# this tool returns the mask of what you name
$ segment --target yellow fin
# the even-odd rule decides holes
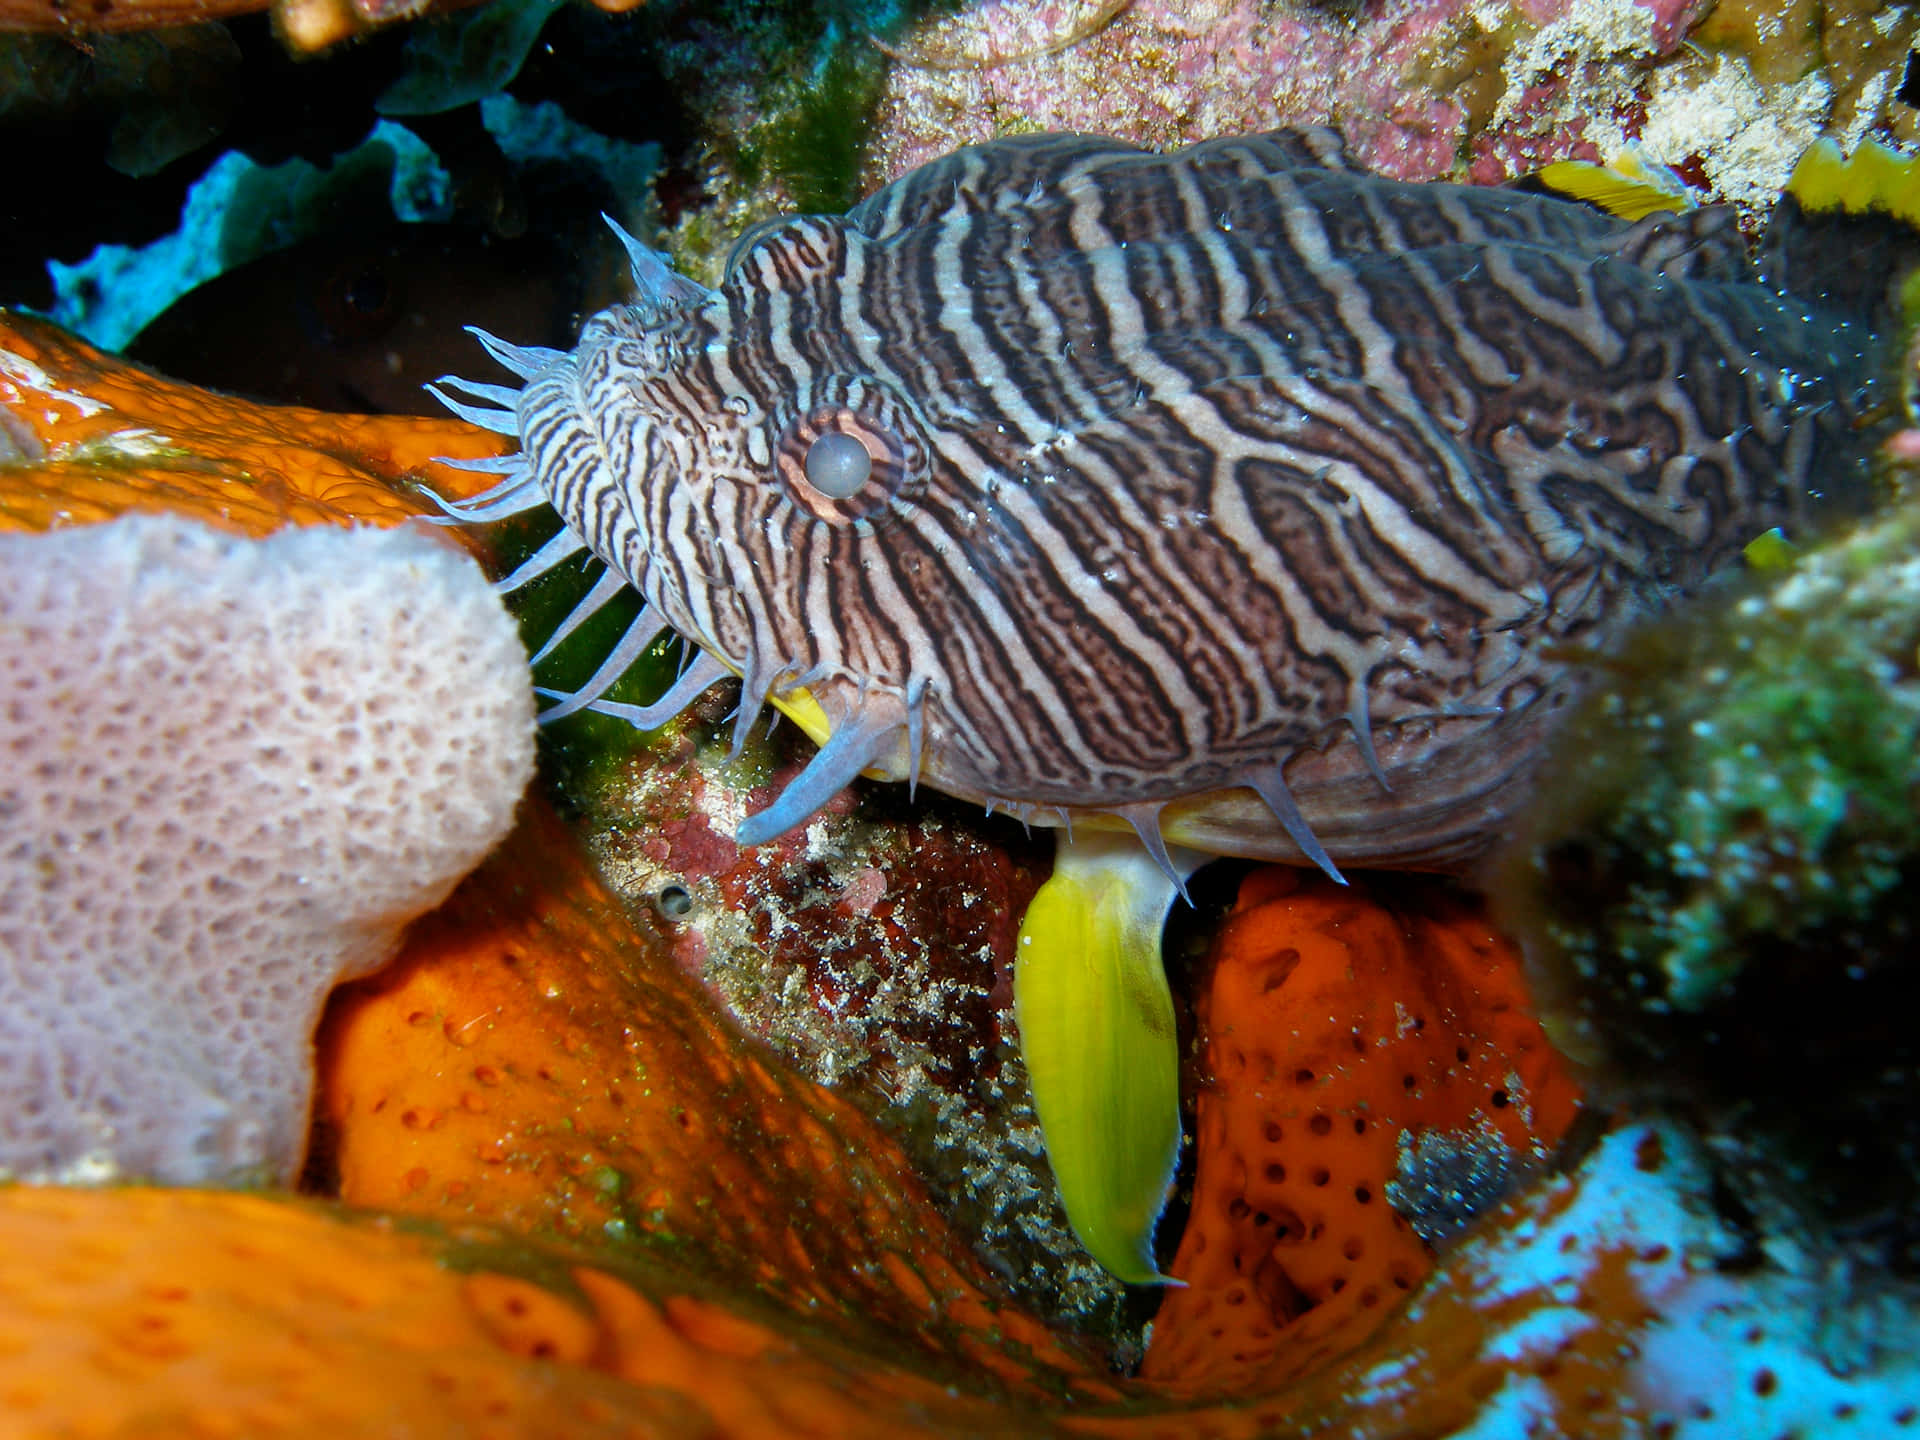
[[[1161,935],[1177,886],[1132,836],[1089,834],[1059,846],[1053,875],[1035,896],[1022,925],[1015,971],[1015,1008],[1021,1047],[1052,1170],[1072,1227],[1092,1257],[1123,1281],[1137,1284],[1176,1283],[1156,1269],[1152,1241],[1179,1153],[1178,1045],[1173,1004],[1162,963]],[[1175,850],[1174,866],[1189,874],[1203,857]]]
[[[1630,147],[1605,165],[1582,161],[1562,161],[1547,165],[1536,173],[1542,184],[1559,193],[1590,204],[1622,219],[1637,221],[1657,212],[1683,212],[1696,207],[1685,185],[1671,169],[1646,159],[1636,147]]]
[[[1920,230],[1920,174],[1914,157],[1904,155],[1869,137],[1848,156],[1830,139],[1822,139],[1809,148],[1797,164],[1785,187],[1808,213],[1839,211],[1850,214],[1878,213],[1893,216]]]
[[[1743,556],[1749,568],[1763,572],[1775,572],[1790,569],[1798,558],[1798,550],[1779,527],[1773,527],[1750,540],[1743,549]]]

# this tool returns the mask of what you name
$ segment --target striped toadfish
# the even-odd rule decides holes
[[[1125,1280],[1157,1280],[1151,1237],[1178,1145],[1177,1048],[1158,941],[1167,906],[1201,858],[1221,853],[1338,867],[1462,868],[1498,837],[1533,782],[1544,740],[1584,681],[1567,657],[1694,586],[1773,526],[1792,532],[1860,481],[1856,459],[1876,345],[1864,300],[1788,290],[1810,251],[1774,236],[1756,269],[1729,212],[1654,192],[1656,212],[1634,222],[1555,194],[1389,181],[1352,168],[1332,132],[1307,130],[1209,142],[1165,156],[1086,136],[1028,136],[964,149],[892,183],[843,216],[784,218],[743,236],[717,289],[701,287],[631,240],[636,297],[591,319],[572,352],[524,348],[475,332],[523,389],[454,380],[457,413],[521,441],[494,489],[447,511],[478,522],[550,504],[566,526],[501,586],[511,589],[586,551],[606,572],[548,647],[628,585],[646,606],[589,683],[545,712],[549,721],[587,707],[659,726],[717,680],[740,678],[735,750],[769,702],[798,719],[821,748],[772,805],[739,825],[743,846],[781,836],[861,773],[924,784],[1072,835],[1024,925],[1015,1002],[1038,1110],[1069,1214],[1090,1251]],[[669,628],[698,650],[669,692],[647,707],[606,701],[610,683]],[[1850,163],[1816,150],[1831,189]]]

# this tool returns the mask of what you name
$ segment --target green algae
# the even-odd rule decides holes
[[[1903,882],[1920,849],[1920,505],[1909,506],[1811,552],[1769,584],[1754,579],[1642,634],[1609,668],[1614,685],[1573,719],[1543,782],[1547,796],[1528,849],[1534,881],[1565,897],[1543,896],[1551,945],[1590,980],[1622,975],[1642,1006],[1699,1013],[1723,996],[1759,945],[1809,940],[1827,931],[1894,923],[1904,906]]]
[[[661,54],[666,75],[700,94],[697,125],[707,155],[699,177],[708,202],[682,216],[667,238],[678,269],[704,283],[715,283],[733,241],[753,224],[786,213],[839,213],[856,202],[891,62],[877,41],[900,31],[917,17],[949,7],[944,0],[817,0],[808,3],[770,4],[760,0],[729,0],[706,9],[697,28],[663,27]]]
[[[856,202],[862,161],[885,80],[884,58],[877,50],[840,45],[833,48],[815,74],[789,81],[764,99],[769,119],[741,145],[737,162],[741,179],[750,186],[774,178],[801,212],[840,213]]]
[[[1742,1205],[1842,1263],[1920,1277],[1920,1035],[1912,1020],[1920,1002],[1920,670],[1920,501],[1911,500],[1802,555],[1787,568],[1734,580],[1636,637],[1605,665],[1604,689],[1573,716],[1543,770],[1537,805],[1494,873],[1504,921],[1525,938],[1550,1034],[1572,1054],[1595,1065],[1596,1097],[1688,1114],[1707,1134]]]

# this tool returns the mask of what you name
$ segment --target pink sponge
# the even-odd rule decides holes
[[[171,518],[132,516],[107,524],[36,535],[0,535],[0,1175],[58,1182],[129,1174],[180,1184],[290,1180],[303,1156],[312,1079],[311,1035],[329,989],[384,962],[406,922],[432,906],[504,836],[533,766],[534,709],[525,654],[513,623],[471,560],[411,531],[307,529],[250,542]]]

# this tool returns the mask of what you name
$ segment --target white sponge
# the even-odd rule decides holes
[[[472,561],[411,531],[304,529],[250,542],[171,518],[132,516],[107,524],[34,535],[0,535],[0,1174],[36,1181],[139,1175],[173,1183],[288,1182],[302,1160],[312,1084],[312,1035],[327,991],[387,959],[405,922],[432,906],[504,836],[533,766],[534,707],[526,658],[513,623]]]

